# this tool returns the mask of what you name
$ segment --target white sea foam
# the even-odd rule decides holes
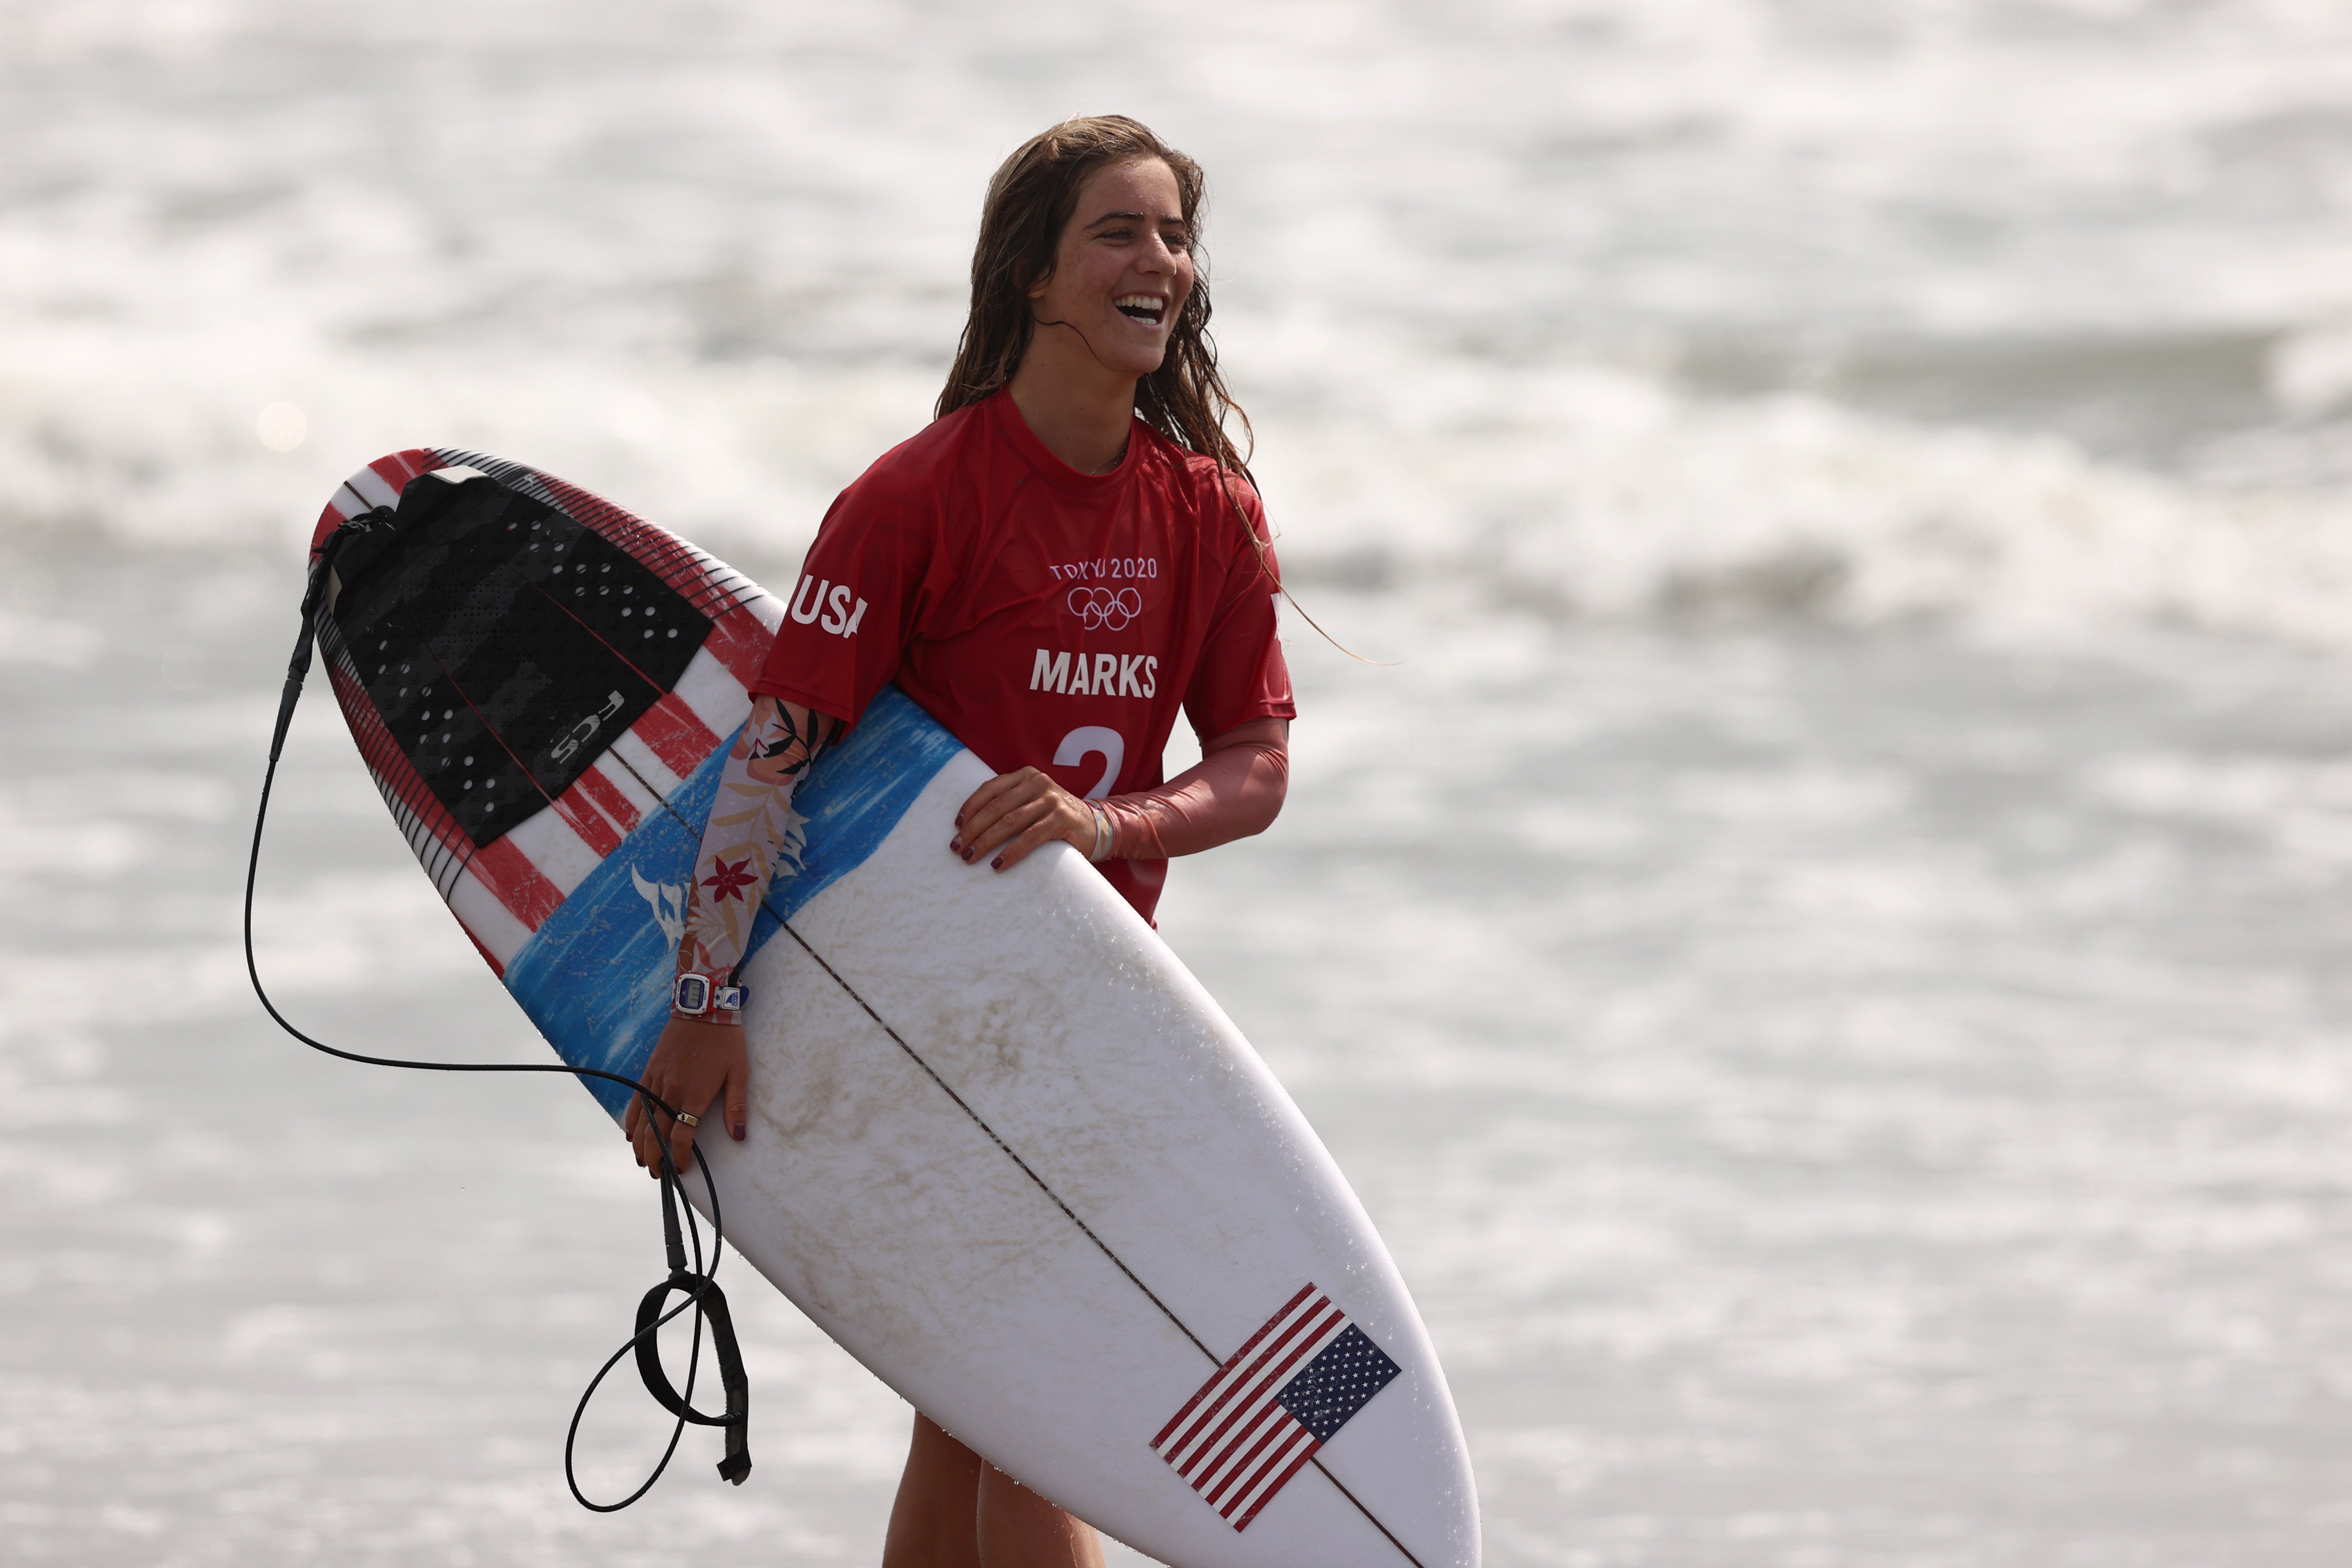
[[[1442,584],[1549,613],[1621,619],[1733,614],[1790,615],[1855,626],[1927,618],[2007,636],[2090,637],[2119,624],[2160,621],[2337,646],[2352,645],[2352,537],[2339,526],[2347,491],[2332,485],[2216,485],[2089,455],[2062,437],[1910,423],[1796,392],[1745,400],[1703,399],[1633,371],[1598,364],[1523,368],[1368,348],[1367,335],[1244,321],[1228,336],[1240,363],[1263,337],[1275,362],[1309,369],[1337,388],[1311,400],[1277,382],[1258,403],[1259,468],[1298,588],[1333,580],[1415,591]],[[623,500],[721,552],[787,568],[838,484],[925,418],[929,382],[913,370],[848,370],[767,362],[601,375],[593,359],[323,354],[309,369],[308,436],[293,452],[269,451],[254,426],[283,382],[240,374],[226,386],[201,339],[151,343],[138,384],[68,378],[68,349],[35,341],[0,375],[0,510],[14,538],[86,530],[129,543],[291,550],[343,471],[383,451],[427,440],[519,455]],[[88,657],[86,630],[46,639],[19,619],[5,647],[16,657],[71,664]]]
[[[1932,619],[2001,635],[2086,638],[2130,623],[2164,622],[2343,647],[2352,643],[2352,537],[2340,526],[2347,494],[2326,487],[2215,487],[2089,455],[2062,437],[1921,425],[1854,411],[1803,392],[1738,402],[1700,401],[1626,372],[1593,366],[1538,370],[1348,363],[1344,394],[1305,431],[1269,419],[1263,470],[1299,574],[1394,584],[1461,577],[1520,605],[1617,619],[1717,614],[1791,614],[1852,625]]]
[[[2352,635],[2347,568],[2326,524],[2352,472],[2343,322],[2352,307],[2352,200],[2328,173],[2352,73],[2352,23],[2338,8],[2276,3],[2210,16],[2124,5],[1887,5],[1847,16],[1720,0],[1511,5],[1474,16],[1207,7],[1141,59],[1115,24],[1080,6],[1033,8],[1066,74],[992,83],[1005,16],[719,4],[688,39],[625,6],[414,7],[384,16],[226,1],[7,9],[14,169],[0,195],[0,531],[95,530],[121,540],[287,548],[345,468],[401,445],[453,441],[541,462],[728,550],[786,563],[838,484],[924,418],[950,342],[978,179],[1024,130],[1107,89],[1208,158],[1218,191],[1211,230],[1232,377],[1260,416],[1264,468],[1302,572],[1473,579],[1527,600],[1622,617],[1741,604],[1863,623],[1925,615],[2015,631],[2160,616],[2296,639]],[[2116,441],[2001,431],[2054,377],[2091,376],[2082,425]],[[2042,344],[2012,372],[1970,369],[1969,342]],[[1917,393],[1964,374],[1992,377],[1955,407]],[[1895,387],[1876,370],[1895,338],[1912,345]],[[2218,346],[2164,358],[2167,332]]]

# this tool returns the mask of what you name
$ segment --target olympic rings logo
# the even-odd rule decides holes
[[[1081,586],[1071,590],[1066,600],[1066,609],[1080,619],[1085,629],[1121,630],[1140,615],[1142,606],[1138,590],[1130,587],[1114,591],[1108,588]]]

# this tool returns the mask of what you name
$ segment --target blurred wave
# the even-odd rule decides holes
[[[2352,583],[2336,534],[2352,465],[2352,15],[2301,5],[1569,3],[1449,8],[1205,7],[1139,58],[1118,24],[1084,7],[696,5],[656,15],[622,5],[305,8],[259,1],[60,6],[1,7],[0,539],[87,531],[139,544],[284,550],[342,470],[380,451],[430,439],[513,452],[635,501],[715,546],[789,559],[839,483],[922,421],[954,332],[974,193],[997,156],[1045,118],[1114,99],[1202,155],[1216,183],[1211,239],[1227,363],[1254,413],[1291,562],[1305,576],[1402,587],[1441,580],[1566,613],[1665,617],[1725,611],[2064,630],[2147,616],[2335,644],[2352,627]]]

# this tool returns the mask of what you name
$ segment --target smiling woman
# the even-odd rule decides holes
[[[1124,452],[1131,413],[1106,392],[1131,386],[1159,372],[1168,361],[1169,332],[1197,291],[1187,212],[1173,170],[1156,159],[1109,163],[1091,175],[1076,194],[1082,205],[1066,224],[1048,272],[1024,291],[1033,310],[1031,339],[1012,381],[1012,395],[1034,430],[1055,454],[1082,472],[1106,472]]]
[[[728,761],[699,848],[678,946],[677,1006],[643,1076],[653,1093],[699,1114],[719,1102],[729,1135],[743,1139],[751,1064],[740,1026],[740,968],[773,868],[796,852],[794,794],[817,755],[852,728],[886,685],[896,684],[996,772],[962,804],[947,850],[984,876],[1059,840],[1082,852],[1147,921],[1156,906],[1170,859],[1264,830],[1282,805],[1292,700],[1274,615],[1280,580],[1244,457],[1223,429],[1236,409],[1219,379],[1194,247],[1204,183],[1200,167],[1130,119],[1101,117],[1063,122],[1024,144],[991,180],[973,263],[971,313],[933,424],[878,459],[830,509],[758,679],[753,710]],[[1007,1477],[919,1413],[885,1551],[886,1568],[1087,1568],[1103,1560],[1093,1530]],[[662,1130],[634,1103],[626,1125],[642,1165],[657,1169],[661,1139],[688,1160],[696,1117]],[[1201,737],[1202,762],[1164,783],[1161,755],[1180,712]]]
[[[1035,137],[1006,161],[991,182],[972,267],[971,314],[935,414],[941,416],[982,400],[1012,382],[1025,417],[1032,414],[1025,392],[1063,382],[1091,390],[1123,378],[1133,385],[1127,407],[1157,430],[1236,474],[1246,474],[1246,459],[1223,429],[1228,416],[1250,425],[1222,383],[1210,334],[1211,293],[1194,256],[1206,180],[1200,165],[1131,119],[1108,115],[1066,121]],[[1113,419],[1123,445],[1128,410]]]

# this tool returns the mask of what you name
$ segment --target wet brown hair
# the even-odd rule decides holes
[[[1108,115],[1070,119],[1033,137],[1003,162],[989,182],[972,265],[970,311],[951,369],[935,408],[935,418],[980,401],[1009,384],[1031,342],[1035,325],[1029,291],[1055,269],[1061,236],[1075,210],[1078,188],[1087,175],[1108,164],[1155,160],[1166,165],[1176,178],[1182,216],[1196,259],[1194,285],[1170,331],[1160,368],[1138,380],[1136,411],[1148,424],[1183,447],[1210,458],[1230,472],[1248,478],[1246,455],[1225,433],[1226,416],[1236,417],[1246,438],[1252,434],[1247,416],[1228,394],[1219,374],[1215,348],[1207,330],[1212,307],[1205,268],[1199,264],[1198,230],[1206,182],[1200,165],[1128,116]]]

